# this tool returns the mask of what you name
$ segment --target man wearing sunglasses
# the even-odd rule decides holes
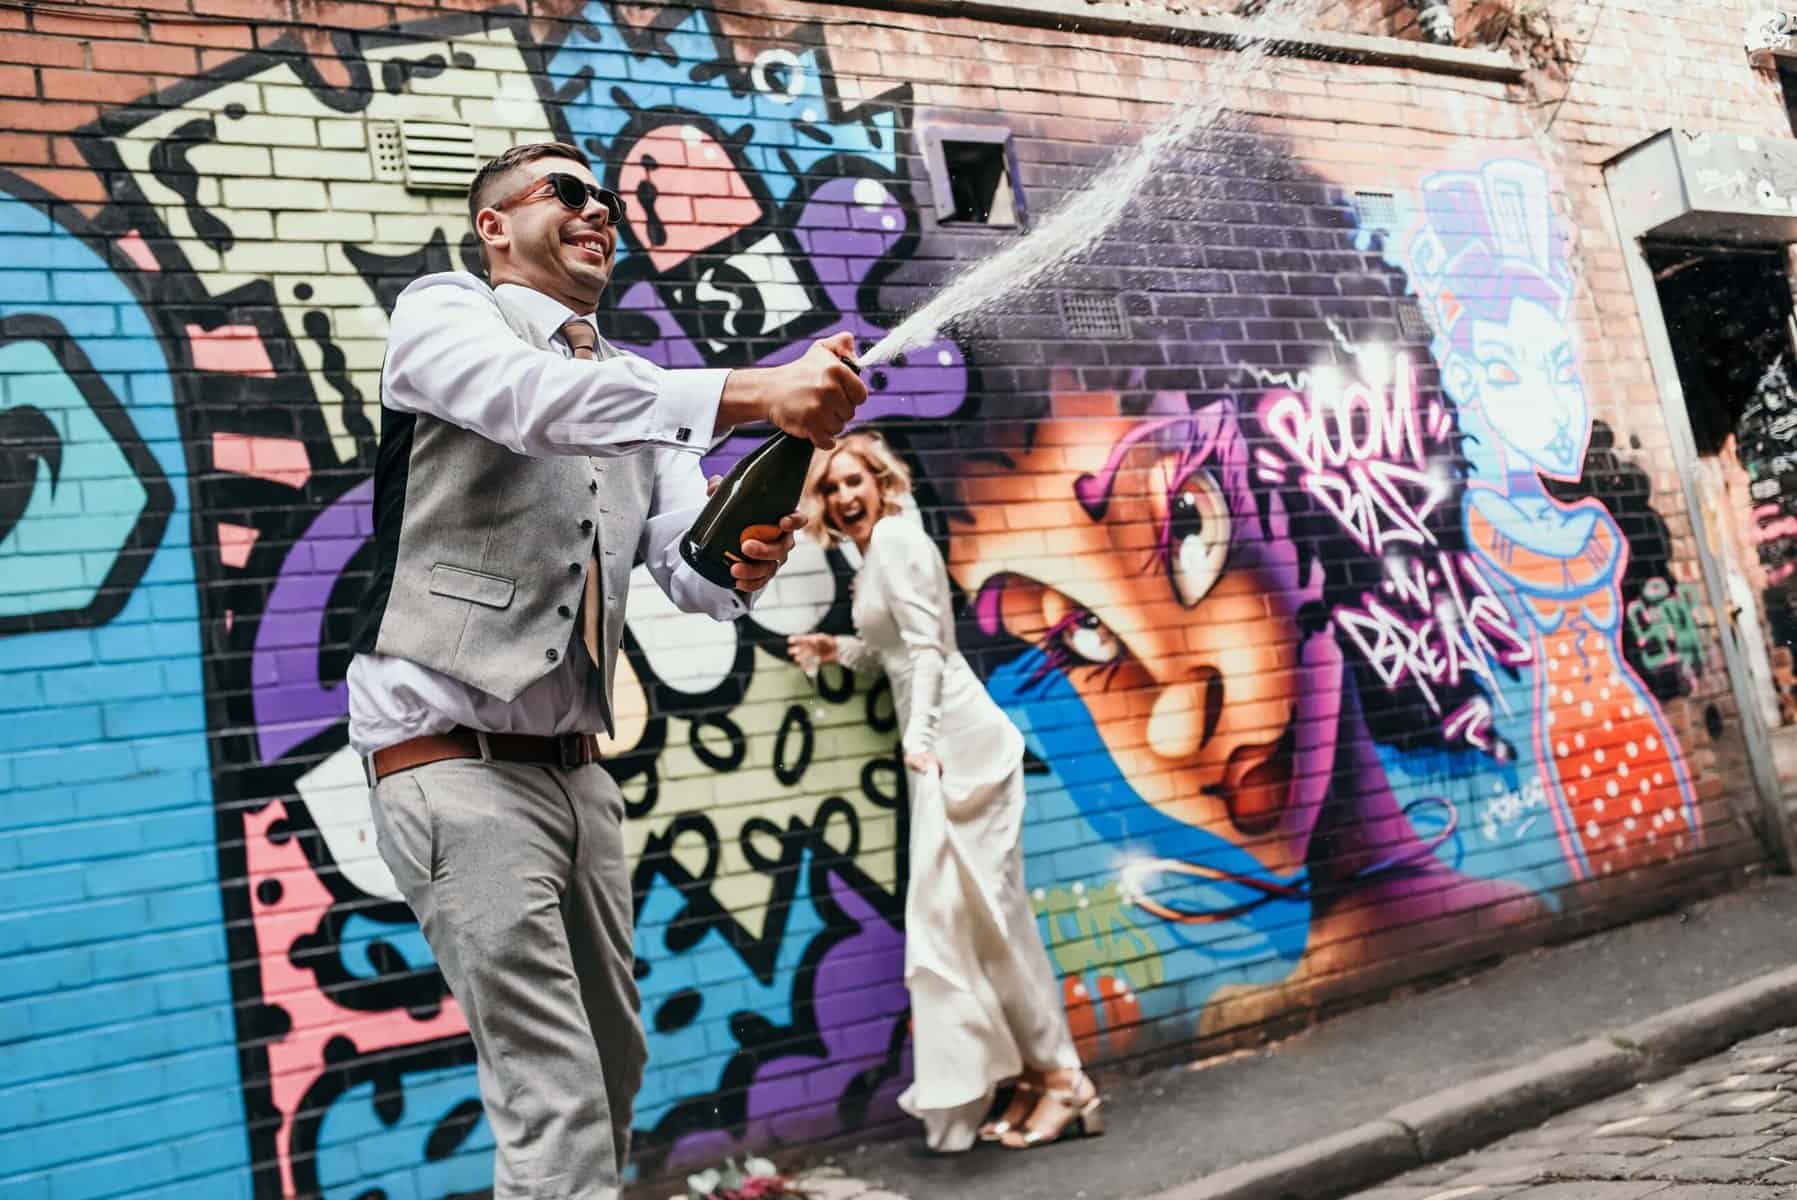
[[[763,420],[827,448],[865,398],[848,333],[816,343],[797,361],[773,369],[668,370],[609,346],[593,324],[625,215],[624,200],[597,183],[585,154],[570,145],[538,144],[508,150],[475,175],[468,206],[488,279],[451,271],[413,281],[395,303],[382,379],[382,434],[376,469],[375,556],[349,667],[350,741],[367,766],[379,851],[420,924],[474,1038],[482,1096],[496,1145],[495,1200],[595,1200],[616,1197],[646,1053],[633,974],[633,907],[618,786],[595,760],[595,731],[614,732],[611,694],[633,564],[638,560],[678,608],[734,620],[786,559],[800,517],[788,516],[773,542],[747,542],[733,592],[704,581],[678,555],[678,540],[707,498],[699,457],[726,427]]]

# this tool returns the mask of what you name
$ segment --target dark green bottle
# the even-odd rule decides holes
[[[704,578],[720,587],[735,588],[736,582],[730,571],[733,564],[745,561],[741,546],[745,540],[773,541],[781,536],[780,518],[797,510],[814,448],[811,442],[780,431],[745,455],[726,475],[680,543],[681,556]]]

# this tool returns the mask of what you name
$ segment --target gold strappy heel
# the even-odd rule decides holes
[[[1002,1117],[982,1125],[978,1132],[979,1141],[988,1142],[999,1142],[1034,1111],[1035,1102],[1028,1103],[1019,1111],[1021,1101],[1028,1097],[1040,1094],[1040,1088],[1029,1080],[1020,1078],[1015,1084],[1013,1094]]]
[[[1006,1149],[1022,1150],[1052,1144],[1070,1137],[1100,1136],[1104,1131],[1102,1101],[1095,1086],[1082,1070],[1077,1072],[1069,1088],[1044,1088],[1042,1103],[1053,1102],[1063,1110],[1059,1122],[1048,1129],[1030,1128],[1009,1131],[1001,1139]]]

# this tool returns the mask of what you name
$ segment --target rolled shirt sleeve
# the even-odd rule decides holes
[[[597,361],[577,360],[529,344],[508,325],[493,295],[474,277],[451,273],[421,278],[400,295],[392,316],[382,380],[384,407],[433,416],[474,432],[519,454],[535,457],[566,455],[613,456],[651,447],[673,450],[695,460],[710,444],[728,370],[667,370],[628,352]]]

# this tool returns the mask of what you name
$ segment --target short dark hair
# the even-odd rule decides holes
[[[502,179],[515,168],[543,158],[558,157],[574,161],[591,171],[592,164],[588,156],[576,146],[558,142],[547,142],[518,145],[507,150],[481,167],[471,182],[468,195],[469,214],[471,226],[479,212],[495,198],[491,194]]]

